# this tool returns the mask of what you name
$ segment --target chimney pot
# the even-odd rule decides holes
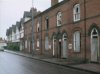
[[[51,0],[51,6],[53,6],[57,4],[58,2],[58,0]]]

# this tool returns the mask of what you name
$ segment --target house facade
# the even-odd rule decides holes
[[[32,40],[32,34],[33,36],[32,31],[32,24],[33,26],[32,21],[32,14],[34,16],[38,14],[39,12],[40,14],[39,10],[38,12],[36,8],[30,8],[32,9],[28,12],[25,12],[24,15],[24,51],[28,53],[33,53],[32,43],[33,45]],[[33,20],[34,20],[34,19],[33,18]]]
[[[98,0],[51,0],[51,7],[34,17],[34,37],[35,43],[34,47],[35,47],[34,53],[37,54],[43,54],[47,56],[53,56],[59,58],[77,58],[83,60],[87,60],[87,59],[91,61],[100,61],[100,38],[99,40],[100,36],[100,1]]]
[[[32,47],[31,49],[32,45],[31,47],[32,39],[32,28],[31,24],[32,26],[31,21],[28,21],[24,23],[24,30],[25,28],[24,33],[24,51],[29,53],[33,52],[31,51]]]
[[[19,27],[19,31],[20,39],[19,37],[20,41],[20,51],[23,51],[24,49],[24,20],[25,19],[21,18]]]
[[[10,44],[14,44],[19,46],[20,51],[31,53],[32,53],[32,14],[34,16],[40,13],[41,12],[36,10],[38,9],[34,8],[31,8],[30,11],[25,11],[23,15],[23,16],[19,22],[16,22],[16,24],[11,26],[11,27],[8,28],[10,29],[7,29],[6,33],[8,45]]]
[[[32,35],[31,37],[32,33],[32,24],[30,20],[31,20],[32,16],[31,10],[29,11],[25,11],[24,14],[24,52],[31,53],[32,52],[31,49],[32,49],[31,47],[32,39]]]
[[[24,41],[23,43],[24,39],[23,41],[24,34],[23,21],[23,19],[21,19],[20,22],[16,22],[16,25],[11,25],[13,26],[8,28],[10,29],[7,29],[6,33],[7,39],[7,44],[10,45],[11,44],[18,45],[20,51],[21,51],[25,48],[23,47],[24,45]]]

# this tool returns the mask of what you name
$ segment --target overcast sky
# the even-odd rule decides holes
[[[19,21],[21,17],[22,19],[24,11],[30,11],[30,9],[32,6],[32,0],[0,0],[0,37],[1,37],[5,38],[6,36],[6,29],[10,27],[11,26],[16,24],[16,21]],[[34,2],[33,1],[34,7],[36,7],[38,10],[43,11],[51,6],[50,5],[51,1],[50,3],[51,0],[33,0]]]

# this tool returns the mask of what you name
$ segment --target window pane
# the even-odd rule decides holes
[[[46,17],[46,30],[50,29],[49,28],[49,19],[50,18]]]
[[[76,52],[80,52],[80,31],[79,33],[78,31],[74,33],[74,51]]]
[[[58,12],[57,17],[57,26],[61,26],[62,18],[61,20],[62,15],[61,12]]]

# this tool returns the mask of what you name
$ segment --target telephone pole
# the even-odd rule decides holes
[[[34,54],[34,17],[33,12],[34,14],[33,10],[34,6],[33,8],[33,2],[35,1],[32,0],[32,14],[31,12],[32,16],[32,54]]]

